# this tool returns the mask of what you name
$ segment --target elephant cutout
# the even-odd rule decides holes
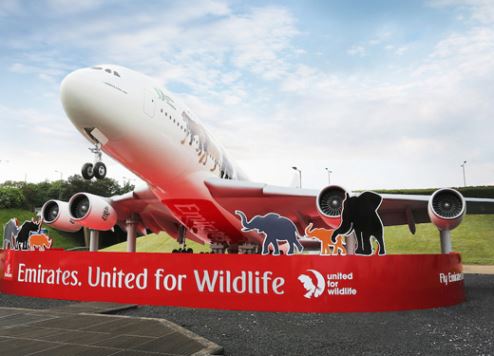
[[[383,233],[383,223],[377,212],[382,200],[381,196],[373,192],[365,192],[357,196],[351,197],[347,194],[343,204],[342,219],[339,227],[333,233],[331,238],[334,243],[336,236],[341,234],[348,235],[354,231],[357,239],[357,247],[355,251],[356,255],[372,255],[372,250],[371,237],[374,237],[379,246],[378,255],[386,255]]]
[[[262,216],[258,215],[255,216],[249,221],[246,216],[242,211],[237,210],[235,213],[240,216],[242,225],[243,226],[242,231],[246,232],[255,230],[265,235],[262,248],[262,254],[265,255],[269,253],[269,245],[271,245],[274,251],[274,255],[280,255],[278,241],[287,241],[289,248],[287,255],[292,255],[296,248],[300,254],[303,250],[303,247],[298,240],[299,235],[295,224],[289,219],[276,213],[269,213]]]
[[[332,229],[313,228],[313,223],[310,223],[305,229],[305,235],[307,238],[319,240],[321,244],[320,255],[331,255],[335,256],[339,255],[346,256],[347,252],[345,245],[346,244],[342,236],[340,235],[336,237],[336,243],[332,242],[331,238],[333,231]]]

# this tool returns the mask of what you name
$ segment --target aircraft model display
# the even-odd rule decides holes
[[[335,185],[328,186],[319,191],[275,186],[251,182],[195,115],[174,96],[153,79],[137,72],[117,65],[100,65],[95,67],[79,69],[66,76],[61,85],[61,98],[66,114],[77,129],[94,146],[95,162],[84,164],[82,171],[84,178],[104,179],[107,169],[101,159],[102,152],[112,157],[142,179],[148,185],[123,195],[106,198],[86,193],[77,193],[67,202],[51,200],[43,205],[42,216],[45,222],[58,230],[77,231],[83,226],[95,231],[111,230],[118,223],[134,241],[134,245],[129,250],[135,250],[135,235],[164,231],[180,242],[187,239],[210,244],[214,252],[256,251],[263,241],[262,234],[242,226],[241,216],[245,224],[260,221],[266,214],[275,213],[292,220],[300,237],[308,225],[312,228],[332,228],[346,234],[363,234],[356,237],[365,243],[365,229],[355,220],[363,206],[359,202],[366,194],[355,194]],[[440,189],[430,196],[383,194],[371,211],[385,226],[406,224],[414,234],[416,223],[432,222],[440,231],[442,252],[451,252],[450,230],[458,226],[466,212],[476,214],[494,213],[494,199],[465,198],[454,189]],[[300,239],[303,246],[316,243],[316,239]],[[357,210],[342,214],[345,203]],[[379,241],[379,249],[384,251],[384,242]]]

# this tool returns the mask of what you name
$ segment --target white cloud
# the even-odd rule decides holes
[[[7,16],[17,14],[21,11],[21,5],[19,0],[2,0],[0,3],[0,16]]]
[[[168,67],[167,71],[180,74],[179,79],[187,84],[200,83],[209,89],[224,78],[223,68],[232,65],[240,70],[245,70],[265,79],[275,79],[283,75],[287,66],[283,57],[283,51],[289,49],[290,39],[297,34],[293,17],[285,10],[273,7],[255,8],[244,15],[231,14],[206,25],[189,24],[185,26],[172,22],[158,23],[141,30],[109,36],[103,39],[105,46],[112,57],[127,54],[131,54],[130,61],[151,64],[153,68]]]
[[[430,0],[429,5],[436,7],[459,7],[469,13],[472,20],[485,24],[490,24],[494,22],[494,2],[490,0]],[[464,16],[459,15],[460,19],[462,20]]]
[[[35,138],[35,144],[49,144],[52,139],[56,140],[74,138],[77,134],[70,123],[63,114],[56,115],[50,112],[46,112],[30,108],[11,108],[0,104],[0,131],[8,133],[5,138],[1,143],[7,145],[14,142],[19,142],[25,138]]]
[[[67,15],[68,14],[77,14],[83,12],[92,10],[101,6],[105,4],[104,0],[80,0],[76,1],[68,0],[47,0],[47,5],[51,11],[53,11],[59,14]],[[110,2],[106,1],[106,4]]]
[[[202,1],[195,6],[184,4],[173,5],[164,13],[150,15],[144,12],[134,14],[132,23],[125,17],[97,17],[86,23],[76,21],[68,26],[57,24],[26,37],[27,48],[47,38],[55,48],[68,43],[68,48],[85,51],[84,61],[117,62],[158,77],[168,85],[182,84],[188,88],[180,96],[246,167],[254,178],[285,185],[291,175],[290,167],[294,164],[304,169],[304,186],[319,186],[327,181],[323,167],[330,166],[335,172],[335,180],[353,188],[458,185],[457,162],[466,159],[472,162],[471,183],[491,183],[493,147],[489,145],[494,109],[489,93],[494,92],[494,30],[472,14],[473,25],[468,29],[449,34],[437,42],[431,54],[401,66],[398,57],[410,50],[407,44],[394,42],[389,27],[347,49],[350,55],[370,57],[374,50],[381,48],[396,56],[396,69],[378,68],[374,71],[346,74],[329,71],[313,63],[298,61],[302,57],[311,57],[311,52],[293,45],[300,31],[297,20],[292,13],[281,7],[261,7],[238,12],[224,2]],[[36,73],[55,77],[70,68],[70,61],[60,53],[41,50],[39,60],[34,52],[13,60],[9,70],[19,73]],[[66,133],[57,131],[62,119],[34,112],[0,112],[0,116],[17,116],[15,122],[37,139]],[[70,133],[78,135],[67,120],[63,119]],[[444,1],[433,6],[450,6]],[[86,151],[81,137],[78,145]]]
[[[389,169],[393,174],[386,177],[378,173],[380,181],[366,175],[346,177],[352,187],[383,186],[383,180],[394,186],[460,185],[456,164],[464,159],[474,159],[477,165],[483,165],[488,173],[494,171],[485,165],[494,156],[494,146],[489,144],[491,134],[494,130],[494,105],[489,94],[494,92],[494,29],[476,27],[462,33],[452,34],[438,42],[429,56],[407,69],[401,68],[377,77],[365,74],[349,77],[323,71],[314,67],[300,66],[281,82],[280,88],[290,96],[265,115],[270,120],[257,120],[255,125],[248,126],[245,117],[228,124],[232,127],[242,127],[235,140],[224,135],[228,146],[237,146],[237,153],[244,162],[251,162],[260,154],[273,162],[272,172],[281,169],[279,157],[288,157],[292,160],[324,162],[324,158],[339,162],[341,169],[345,169],[342,160],[353,163],[345,168],[350,170],[373,161],[374,170]],[[472,172],[471,183],[478,184],[493,183],[489,175],[479,171]],[[239,142],[244,143],[244,147],[239,147]],[[227,131],[232,128],[219,128]]]
[[[204,0],[194,2],[194,7],[184,3],[170,4],[166,11],[151,15],[145,12],[134,14],[131,23],[127,17],[116,15],[109,18],[95,15],[90,21],[76,19],[73,23],[57,23],[23,37],[21,42],[17,39],[9,39],[9,45],[24,49],[28,53],[40,43],[47,41],[53,46],[65,46],[90,52],[97,62],[111,62],[123,64],[157,77],[166,82],[177,82],[187,85],[196,93],[204,93],[212,91],[220,93],[216,87],[235,85],[240,91],[244,91],[242,82],[246,75],[270,81],[282,78],[290,67],[287,55],[295,52],[299,49],[292,47],[291,41],[298,33],[293,15],[284,8],[272,6],[252,8],[241,13],[233,12],[225,2]],[[46,53],[43,63],[45,68],[49,62],[53,69],[66,68],[67,59],[57,53]],[[33,65],[34,58],[17,58],[11,69],[19,71],[21,65],[26,68]],[[237,102],[242,96],[234,95]]]
[[[394,52],[396,55],[400,56],[404,54],[404,53],[408,51],[409,47],[407,46],[401,46],[397,48],[396,49]]]
[[[354,45],[348,49],[347,53],[352,56],[358,56],[363,57],[366,53],[366,49],[364,46],[360,45]]]

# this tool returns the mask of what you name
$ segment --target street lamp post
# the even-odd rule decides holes
[[[330,168],[325,168],[326,172],[327,170],[328,176],[328,183],[330,186],[331,182],[331,174],[334,173],[330,170],[328,169]]]
[[[464,187],[466,187],[466,169],[465,167],[467,163],[466,159],[461,165],[463,172],[463,179]]]
[[[291,168],[299,173],[299,188],[302,188],[302,174],[301,170],[294,166]]]

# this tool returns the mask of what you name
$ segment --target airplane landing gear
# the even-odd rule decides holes
[[[259,251],[259,247],[257,244],[251,243],[246,242],[238,246],[238,253],[241,254],[257,254]]]
[[[191,248],[187,248],[184,246],[183,248],[175,249],[173,249],[172,253],[193,253],[193,249]]]
[[[182,225],[181,224],[178,228],[178,234],[177,241],[180,245],[180,248],[176,249],[173,250],[172,253],[193,253],[193,249],[191,248],[186,248],[186,228]]]
[[[97,143],[94,148],[89,148],[90,151],[94,153],[95,158],[94,159],[94,164],[90,163],[85,163],[82,168],[81,173],[84,179],[89,180],[94,177],[97,179],[102,179],[106,177],[107,171],[106,165],[102,161],[102,157],[101,144]]]
[[[227,247],[226,243],[222,242],[214,242],[210,244],[211,249],[211,253],[216,254],[224,254],[226,251]]]

